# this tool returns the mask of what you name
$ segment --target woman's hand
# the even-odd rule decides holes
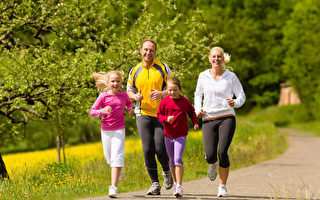
[[[233,99],[227,98],[227,101],[230,107],[234,107],[234,103]]]
[[[198,118],[202,118],[206,113],[206,110],[205,112],[202,108],[199,113],[197,115]]]

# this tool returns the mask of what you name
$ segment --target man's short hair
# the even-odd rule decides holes
[[[141,45],[141,49],[142,48],[144,43],[146,42],[150,42],[154,44],[155,48],[155,52],[157,49],[157,45],[155,41],[151,39],[147,39],[143,40],[143,41]]]

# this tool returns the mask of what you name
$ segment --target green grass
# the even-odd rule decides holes
[[[69,159],[67,164],[60,164],[56,163],[48,165],[40,171],[33,172],[31,171],[23,175],[18,179],[3,181],[0,190],[0,199],[6,200],[19,199],[73,199],[105,195],[107,195],[108,186],[110,185],[110,168],[106,163],[104,159],[98,159],[87,163],[83,166],[79,166],[78,161]],[[277,130],[274,125],[267,123],[253,123],[238,117],[237,128],[230,150],[231,170],[247,166],[265,160],[273,158],[285,151],[288,145],[285,135]],[[190,132],[187,141],[184,157],[184,181],[205,177],[207,173],[208,165],[204,158],[203,142],[201,134],[196,132]],[[118,184],[120,193],[145,189],[149,187],[151,183],[145,168],[144,163],[143,154],[141,152],[130,154],[125,156],[125,179]],[[163,178],[160,174],[160,165],[159,167],[159,177],[162,185]]]
[[[316,136],[320,136],[320,120],[310,111],[308,111],[307,105],[300,104],[296,105],[276,106],[272,106],[262,109],[257,109],[250,112],[245,118],[251,121],[259,123],[272,123],[280,127],[285,127],[294,129],[302,131],[306,131],[312,133]]]
[[[309,132],[314,134],[315,136],[320,137],[320,120],[316,120],[318,121],[313,121],[300,123],[288,124],[286,127],[298,130]]]

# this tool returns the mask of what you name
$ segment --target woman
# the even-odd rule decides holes
[[[227,196],[227,191],[226,184],[229,172],[229,168],[230,164],[228,154],[228,150],[234,134],[236,126],[235,113],[234,108],[241,107],[244,103],[246,98],[241,84],[236,75],[227,69],[225,63],[230,61],[230,56],[220,47],[213,47],[210,52],[209,58],[212,68],[200,73],[195,93],[195,109],[197,116],[203,120],[203,124],[202,128],[206,161],[209,163],[208,176],[211,181],[215,180],[217,175],[216,168],[218,164],[218,160],[217,155],[219,158],[219,168],[220,184],[218,188],[218,196]],[[203,105],[201,105],[202,99],[203,97]]]

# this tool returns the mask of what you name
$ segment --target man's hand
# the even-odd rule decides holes
[[[154,101],[161,98],[162,96],[162,91],[154,90],[156,89],[151,89],[151,93],[147,96],[149,97],[151,101]]]
[[[139,101],[143,100],[144,97],[141,95],[141,89],[135,96],[134,100],[138,102]]]

